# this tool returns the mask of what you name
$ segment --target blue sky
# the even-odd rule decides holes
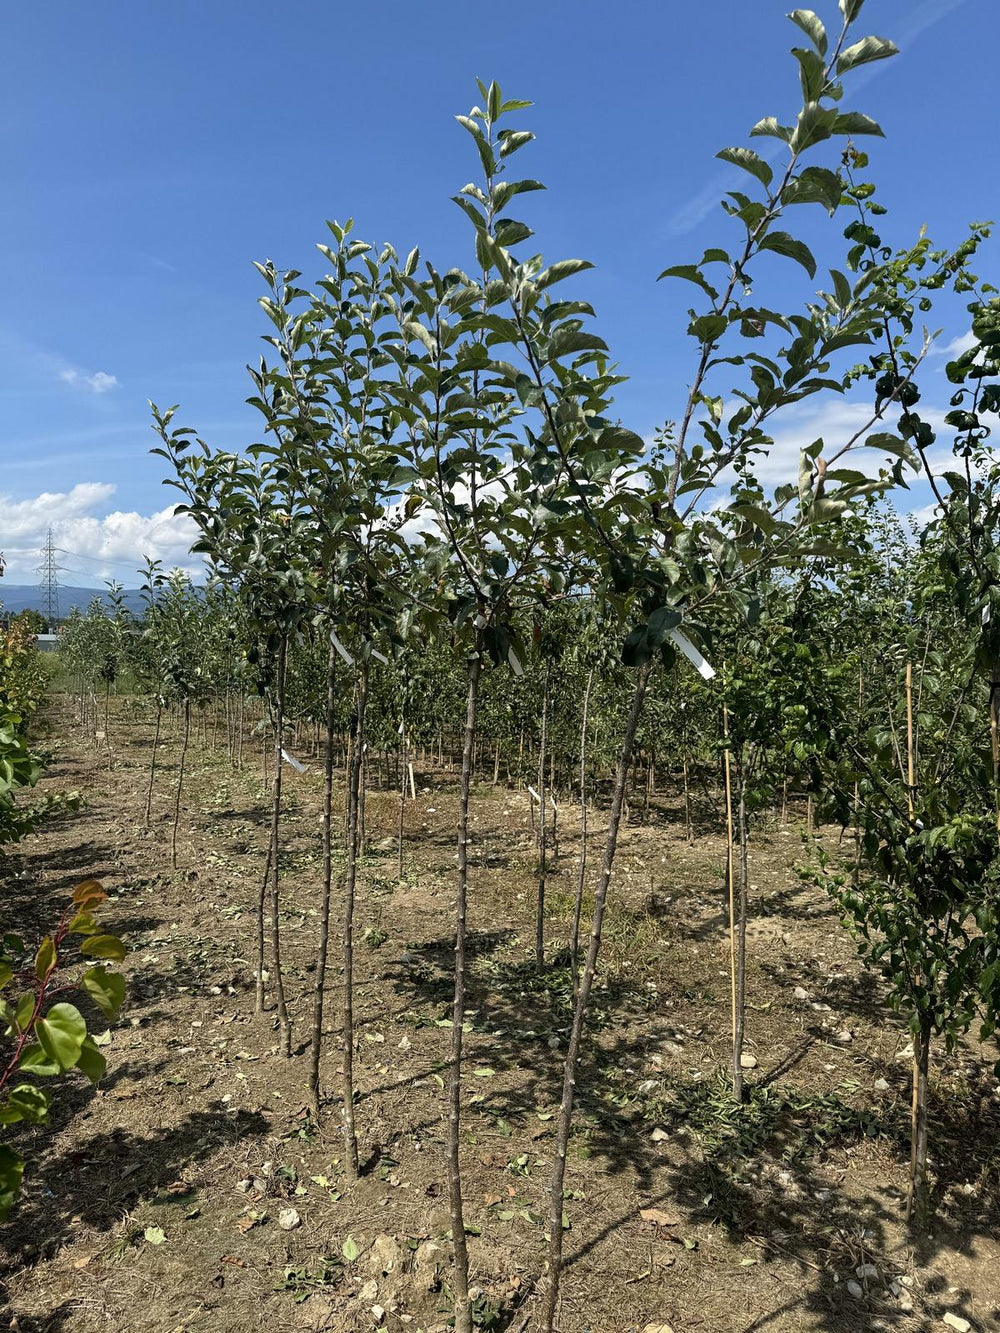
[[[216,445],[234,448],[256,437],[244,366],[258,355],[265,321],[255,304],[261,285],[250,261],[267,257],[319,277],[324,218],[354,216],[361,235],[406,249],[415,243],[439,264],[466,263],[470,228],[448,197],[476,173],[473,145],[452,118],[476,100],[475,77],[497,77],[508,95],[535,99],[524,122],[539,138],[518,160],[550,188],[525,198],[523,211],[547,256],[585,256],[598,266],[577,285],[598,310],[599,327],[630,380],[618,397],[621,417],[643,434],[679,411],[693,358],[682,328],[693,288],[654,280],[662,267],[690,260],[733,235],[713,198],[748,179],[713,159],[719,147],[746,142],[746,130],[764,113],[793,113],[799,88],[788,48],[802,38],[776,0],[716,0],[715,4],[517,0],[495,7],[448,1],[346,6],[331,0],[171,0],[101,0],[94,5],[48,0],[6,10],[2,111],[5,298],[0,307],[0,513],[0,549],[7,548],[10,581],[32,581],[47,522],[54,521],[69,583],[126,577],[144,550],[178,561],[184,549],[159,460],[151,457],[146,400],[182,404],[180,416]],[[861,27],[895,39],[903,53],[849,84],[848,103],[880,119],[889,137],[868,144],[896,242],[909,239],[923,222],[942,243],[959,241],[969,220],[1000,215],[994,142],[997,0],[866,0]],[[798,266],[776,257],[766,272],[766,303],[776,308],[811,290]],[[943,343],[961,334],[963,309],[955,303],[942,309]],[[793,456],[797,435],[816,423],[792,421],[775,468]],[[927,402],[945,404],[941,356],[928,380]],[[996,243],[979,267],[996,281],[1000,273]],[[833,27],[833,0],[813,0]],[[826,234],[832,263],[842,222]]]

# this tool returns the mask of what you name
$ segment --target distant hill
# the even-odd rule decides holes
[[[45,598],[37,586],[10,584],[4,579],[0,579],[0,603],[7,613],[13,614],[26,609],[34,609],[45,613]],[[58,602],[60,618],[67,617],[74,607],[84,611],[95,597],[106,599],[106,589],[60,585],[58,591]],[[141,614],[143,606],[139,589],[127,589],[124,593],[124,602],[127,608],[137,614]]]

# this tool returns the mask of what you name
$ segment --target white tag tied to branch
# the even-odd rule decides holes
[[[354,659],[352,655],[343,644],[335,632],[332,628],[329,635],[330,643],[349,667],[354,664]]]
[[[701,653],[689,639],[679,629],[674,629],[669,632],[669,636],[675,644],[696,668],[701,676],[707,680],[713,678],[716,674],[715,670],[707,661]]]
[[[475,617],[474,626],[477,629],[481,629],[485,627],[487,623],[486,617],[480,613]]]
[[[388,658],[372,646],[370,646],[371,655],[382,663],[388,665]]]
[[[286,762],[297,772],[301,774],[306,771],[306,766],[284,749],[282,747],[281,752],[282,759]]]
[[[508,661],[516,677],[523,677],[523,667],[517,655],[512,648],[509,648],[508,655]]]

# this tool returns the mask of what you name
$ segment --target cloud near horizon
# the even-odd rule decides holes
[[[202,572],[199,562],[189,554],[195,535],[194,523],[184,515],[176,516],[173,505],[148,514],[118,510],[104,512],[116,489],[111,483],[83,482],[64,492],[46,492],[17,502],[0,493],[4,514],[3,538],[7,563],[6,578],[11,583],[35,583],[49,527],[53,530],[55,546],[59,548],[60,578],[65,583],[93,582],[111,578],[133,584],[146,556],[160,560],[168,567],[179,566],[195,574]]]

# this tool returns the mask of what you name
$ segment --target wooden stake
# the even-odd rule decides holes
[[[736,1055],[737,1016],[736,937],[734,875],[734,838],[731,770],[731,759],[728,745],[729,731],[727,706],[723,703],[723,733],[727,743],[724,752],[724,767],[727,839],[727,881],[729,916],[730,961],[731,983],[731,1013],[734,1061],[734,1082],[739,1075],[735,1067]]]

